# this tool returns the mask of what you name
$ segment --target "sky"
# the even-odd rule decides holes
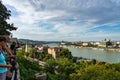
[[[11,15],[10,20],[7,21],[10,23],[14,23],[15,26],[18,27],[17,31],[12,31],[14,37],[26,39],[38,40],[51,41],[96,41],[100,41],[105,39],[105,38],[109,40],[120,40],[120,0],[2,0],[3,4],[9,9],[7,10],[11,10]]]

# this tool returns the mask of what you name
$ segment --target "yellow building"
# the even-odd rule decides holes
[[[58,54],[61,49],[62,48],[56,47],[51,47],[49,48],[48,49],[48,53],[49,55],[50,53],[55,60]]]

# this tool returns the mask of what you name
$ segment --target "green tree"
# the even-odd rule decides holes
[[[70,51],[68,51],[70,50],[66,48],[62,48],[62,50],[60,52],[60,57],[65,57],[71,59],[72,59],[72,55]]]
[[[120,72],[120,63],[115,63],[117,64],[113,64],[111,65],[113,70],[115,70],[119,72]],[[109,65],[109,67],[110,67],[110,66]]]
[[[31,61],[25,58],[22,51],[18,51],[17,54],[18,52],[17,59],[18,64],[19,62],[20,76],[21,80],[37,80],[35,78],[35,74],[38,73],[42,72],[42,68],[41,68],[38,63],[39,62]]]
[[[74,73],[70,74],[70,80],[119,80],[120,78],[120,73],[117,71],[107,68],[103,65],[91,65],[83,69],[79,70],[77,70],[77,73]]]
[[[45,71],[50,73],[55,74],[55,71],[57,66],[57,62],[53,59],[48,59],[46,62],[46,64],[44,68],[45,68]]]
[[[0,35],[9,35],[10,33],[10,31],[15,30],[18,28],[13,26],[15,25],[13,23],[11,24],[6,21],[6,20],[10,18],[11,14],[11,11],[6,8],[2,3],[0,0]]]
[[[75,68],[73,67],[75,66],[72,62],[72,61],[67,58],[59,58],[58,60],[57,58],[58,68],[57,69],[58,73],[63,74],[69,75],[70,73],[74,72]]]

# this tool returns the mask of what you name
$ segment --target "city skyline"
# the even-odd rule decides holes
[[[16,31],[12,31],[14,37],[21,38],[36,40],[53,41],[62,41],[60,40],[69,41],[94,41],[92,40],[99,41],[106,39],[116,40],[120,40],[120,13],[120,0],[54,0],[56,1],[50,0],[2,0],[3,4],[9,9],[7,10],[11,10],[11,16],[9,21],[7,22],[14,23],[18,28],[18,30]]]

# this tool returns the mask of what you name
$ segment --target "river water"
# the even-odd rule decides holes
[[[72,46],[61,46],[67,48],[71,51],[73,56],[76,57],[81,57],[91,59],[95,59],[99,61],[103,61],[111,63],[116,63],[120,62],[120,52],[114,51],[110,51],[100,50],[102,49],[98,50],[100,49],[86,48],[76,48]],[[59,45],[56,44],[47,44],[48,46],[55,47]]]

